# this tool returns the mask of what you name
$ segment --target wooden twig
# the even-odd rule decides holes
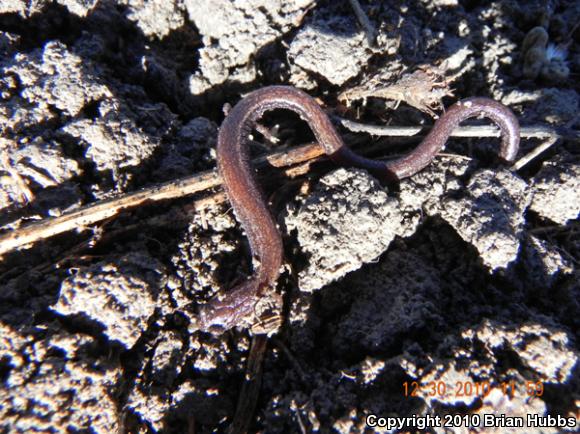
[[[359,22],[365,31],[368,42],[370,46],[374,45],[376,37],[376,32],[375,28],[370,21],[368,17],[362,8],[358,0],[348,0]]]
[[[246,369],[244,382],[238,400],[236,411],[231,425],[228,430],[228,434],[243,434],[247,433],[254,416],[256,406],[262,381],[263,363],[268,341],[267,335],[263,334],[258,334],[253,337]]]
[[[305,425],[301,415],[300,413],[301,409],[298,405],[295,400],[291,401],[290,409],[293,410],[300,429],[300,433],[303,434],[307,434],[308,432]]]
[[[66,213],[61,216],[33,223],[0,236],[0,255],[50,237],[72,230],[81,231],[101,221],[114,216],[124,210],[148,203],[179,198],[220,186],[221,180],[216,170],[205,172],[185,178],[145,188],[116,198],[112,198],[83,207],[78,210]],[[306,172],[310,164],[325,154],[318,144],[314,143],[287,150],[278,151],[256,159],[252,162],[258,167],[268,165],[280,168],[285,167],[286,176],[294,177]],[[426,128],[415,127],[372,126],[342,119],[340,123],[354,132],[362,132],[382,136],[401,136],[406,137],[418,135]],[[555,139],[559,138],[574,139],[579,137],[572,135],[560,135],[554,128],[539,126],[522,128],[522,138],[544,138]],[[499,136],[499,130],[492,126],[469,126],[457,128],[452,135],[458,137],[490,137]],[[538,154],[551,145],[546,144],[537,148]],[[528,161],[519,161],[517,167],[523,167]],[[528,158],[535,158],[535,154]]]
[[[365,124],[336,117],[334,118],[344,127],[353,132],[360,133],[365,133],[376,136],[413,136],[428,132],[431,127],[413,126],[406,127],[396,126],[382,126]],[[554,128],[547,126],[531,126],[529,127],[522,127],[520,135],[523,138],[558,138],[576,140],[580,139],[579,134],[561,134]],[[496,126],[490,125],[483,125],[481,126],[461,126],[455,129],[450,136],[454,137],[500,137],[500,131]]]
[[[280,141],[280,139],[270,132],[270,130],[262,124],[258,123],[257,123],[255,127],[256,131],[258,131],[266,140],[272,144],[277,145]]]
[[[518,171],[538,156],[557,142],[558,138],[552,137],[542,143],[512,165],[512,169],[515,171]]]
[[[115,215],[124,210],[148,203],[164,200],[180,198],[198,192],[210,189],[221,185],[221,179],[216,170],[211,170],[200,174],[150,187],[115,198],[108,199],[59,216],[28,225],[22,228],[13,230],[0,237],[0,255],[10,251],[53,236],[72,230],[84,230],[89,226]],[[320,157],[325,152],[316,144],[310,144],[285,151],[279,151],[257,159],[253,162],[258,166],[271,165],[275,167],[291,166]]]
[[[302,368],[300,364],[296,359],[288,347],[277,337],[273,337],[272,340],[275,345],[282,350],[282,351],[289,360],[300,379],[304,384],[308,384],[308,377]]]

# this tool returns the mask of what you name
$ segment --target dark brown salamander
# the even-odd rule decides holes
[[[416,149],[407,156],[388,162],[375,161],[357,155],[344,144],[328,117],[316,101],[305,93],[293,87],[271,86],[252,92],[232,109],[220,127],[217,149],[217,162],[225,190],[239,220],[248,235],[251,250],[259,264],[251,278],[227,293],[221,300],[215,300],[201,307],[197,327],[206,331],[215,326],[225,330],[235,326],[252,315],[255,304],[267,288],[274,287],[280,274],[283,251],[281,234],[275,221],[270,212],[249,162],[248,137],[257,120],[266,112],[275,109],[288,109],[298,114],[311,128],[318,142],[333,161],[345,165],[367,169],[372,173],[386,179],[396,180],[411,176],[428,165],[439,151],[443,149],[452,131],[465,119],[482,115],[494,121],[501,130],[502,141],[499,155],[503,160],[512,161],[517,154],[519,143],[519,124],[512,112],[502,104],[487,98],[471,98],[456,103],[438,120],[430,132]]]

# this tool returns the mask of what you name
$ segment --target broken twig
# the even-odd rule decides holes
[[[359,0],[348,0],[359,22],[365,31],[368,42],[370,46],[374,45],[376,37],[376,32],[375,28],[372,24],[358,1]]]
[[[262,381],[263,363],[268,341],[267,335],[263,334],[258,334],[253,337],[247,364],[244,382],[238,400],[236,412],[232,423],[228,430],[228,434],[243,434],[247,433],[254,415]]]
[[[416,126],[403,127],[399,126],[386,126],[370,125],[336,117],[334,118],[344,127],[352,132],[361,133],[365,133],[376,136],[413,136],[428,132],[430,127]],[[580,140],[579,135],[571,135],[560,133],[554,128],[547,126],[531,126],[521,128],[520,135],[523,138],[559,138],[575,140]],[[500,131],[496,126],[488,125],[482,125],[480,126],[461,126],[455,129],[450,136],[454,137],[500,137]]]
[[[538,156],[557,142],[558,138],[552,137],[545,141],[523,157],[521,158],[512,165],[512,169],[515,171],[518,171]]]
[[[179,198],[220,186],[221,180],[217,172],[213,170],[177,180],[145,188],[138,191],[85,206],[78,210],[66,213],[60,216],[33,223],[0,236],[0,255],[50,237],[72,230],[82,230],[101,221],[116,215],[124,210],[148,203]],[[256,159],[252,162],[258,167],[268,165],[279,168],[286,167],[284,173],[291,177],[299,176],[307,171],[310,164],[325,154],[321,146],[315,143],[287,150],[277,151]],[[428,127],[405,127],[368,125],[344,119],[336,118],[344,127],[354,132],[361,132],[378,136],[406,137],[417,136],[428,131]],[[514,165],[514,169],[518,170],[550,146],[549,142],[560,138],[578,140],[578,135],[567,135],[549,127],[541,126],[533,126],[521,128],[521,138],[545,138],[550,140],[537,148]],[[492,126],[464,126],[456,129],[450,136],[457,137],[499,137],[499,130]]]
[[[219,186],[222,182],[216,170],[212,170],[185,178],[142,189],[117,198],[109,199],[86,206],[78,210],[66,213],[61,216],[30,224],[20,229],[15,229],[0,237],[0,255],[10,251],[47,238],[72,230],[82,230],[93,224],[111,217],[124,210],[148,203],[164,200],[179,198]],[[258,166],[271,165],[275,167],[282,167],[293,166],[317,158],[324,154],[323,149],[316,144],[310,144],[289,150],[276,152],[257,159],[253,162]],[[294,167],[289,167],[290,174],[296,171]]]

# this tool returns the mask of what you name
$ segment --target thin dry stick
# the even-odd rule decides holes
[[[414,136],[427,131],[431,128],[419,126],[415,127],[386,126],[369,125],[336,117],[340,124],[352,132],[361,133],[365,133],[377,136]],[[496,126],[490,125],[483,125],[481,126],[461,126],[457,128],[452,132],[451,137],[500,137],[500,130]],[[578,135],[562,135],[556,129],[546,126],[521,127],[520,137],[525,138],[560,138],[576,140],[580,138]]]
[[[244,382],[238,400],[236,412],[231,425],[228,430],[228,434],[242,434],[247,433],[254,414],[259,395],[262,379],[263,363],[268,341],[268,336],[264,334],[260,334],[253,337],[247,364]]]
[[[200,174],[150,187],[116,198],[109,199],[86,206],[78,210],[66,213],[61,216],[40,221],[12,231],[0,237],[0,255],[10,251],[71,230],[83,230],[89,226],[113,216],[124,210],[147,203],[183,197],[221,185],[221,180],[216,171],[207,171]],[[323,150],[317,143],[301,146],[293,149],[275,152],[254,160],[254,164],[261,166],[269,164],[275,167],[299,166],[287,169],[285,173],[289,176],[297,176],[307,170],[309,165],[299,165],[306,162],[311,163],[324,154]],[[361,124],[353,121],[341,120],[342,125],[353,131],[385,136],[416,136],[423,131],[424,127],[383,127]],[[458,137],[488,137],[499,136],[499,130],[492,126],[458,127],[451,135]],[[522,128],[522,137],[535,137],[560,138],[559,133],[548,127],[532,127]]]
[[[282,350],[282,351],[288,359],[292,365],[299,377],[302,382],[308,384],[308,377],[302,368],[300,364],[296,359],[288,347],[281,340],[276,337],[272,338],[272,340],[275,345]]]
[[[0,237],[0,255],[43,239],[72,230],[81,230],[93,224],[113,216],[126,209],[135,207],[145,203],[178,198],[221,185],[221,179],[215,170],[146,188],[123,196],[102,201],[65,214],[61,216],[40,221],[12,231]],[[291,166],[320,157],[324,152],[322,148],[315,143],[284,151],[279,151],[257,159],[253,162],[260,167],[269,164],[275,167]]]
[[[550,138],[535,148],[530,152],[512,165],[512,169],[515,171],[518,171],[538,156],[557,142],[558,138]]]
[[[358,0],[349,0],[351,6],[354,11],[357,18],[362,27],[364,28],[369,45],[374,45],[376,37],[376,32],[375,28],[370,21],[368,17],[362,8]]]
[[[149,201],[156,201],[183,196],[219,185],[219,179],[216,173],[212,172],[148,188],[117,198],[108,199],[55,218],[47,219],[10,232],[0,238],[0,255],[16,248],[21,247],[33,242],[75,229],[84,229],[90,225],[113,216],[125,209],[137,206]]]

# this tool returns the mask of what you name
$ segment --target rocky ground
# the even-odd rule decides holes
[[[373,30],[362,27],[348,2],[304,0],[54,0],[3,0],[0,5],[0,223],[3,233],[101,200],[215,167],[215,141],[225,105],[264,85],[283,83],[300,87],[319,99],[330,113],[373,125],[430,125],[433,115],[463,96],[489,96],[511,107],[524,126],[552,126],[565,136],[517,172],[494,161],[498,139],[456,139],[426,170],[396,185],[383,185],[364,171],[321,164],[300,178],[282,180],[269,171],[268,193],[283,231],[287,263],[278,288],[285,298],[283,328],[270,342],[252,432],[369,432],[364,417],[461,414],[558,415],[579,418],[580,232],[580,162],[577,135],[579,128],[580,4],[574,0],[496,2],[441,0],[361,2]],[[244,234],[227,204],[217,203],[193,212],[190,197],[130,209],[93,227],[69,232],[4,255],[0,267],[0,432],[166,432],[224,432],[234,416],[252,335],[243,328],[217,335],[190,331],[197,307],[249,274],[251,263]],[[302,145],[313,138],[303,123],[284,113],[273,113],[262,122],[284,146]],[[383,155],[408,153],[409,143],[341,130],[348,143],[375,142]],[[577,432],[578,427],[517,429],[509,432],[544,433]],[[518,158],[540,145],[541,139],[523,139]],[[471,432],[506,432],[504,428],[478,428]],[[465,426],[432,431],[466,433]]]

